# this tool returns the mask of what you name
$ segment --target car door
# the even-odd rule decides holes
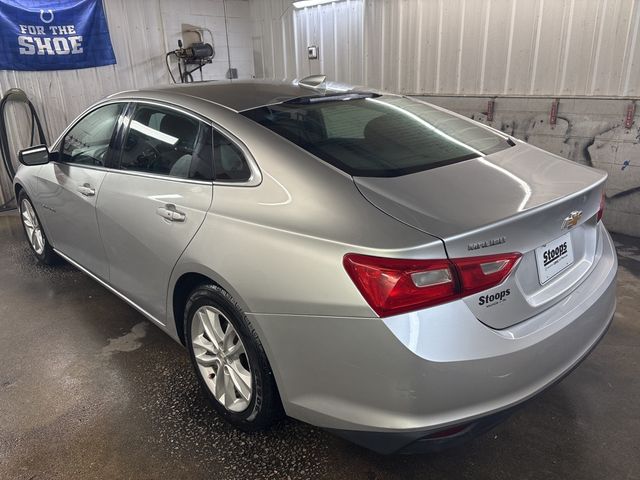
[[[128,114],[115,170],[108,172],[102,183],[97,205],[98,222],[110,267],[110,284],[163,325],[165,316],[167,287],[172,269],[202,223],[211,204],[213,192],[212,129],[204,120],[187,112],[155,104],[139,103]]]
[[[38,199],[42,207],[39,211],[42,216],[53,246],[60,252],[105,281],[109,278],[108,262],[98,228],[95,209],[101,185],[106,175],[108,164],[112,155],[118,122],[127,103],[111,103],[96,108],[84,116],[68,130],[57,146],[56,160],[44,166],[39,172],[38,191]]]

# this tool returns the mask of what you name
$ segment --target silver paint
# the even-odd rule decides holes
[[[322,427],[386,432],[432,428],[472,419],[517,404],[545,388],[575,365],[607,328],[615,307],[616,257],[608,232],[595,218],[606,174],[563,160],[521,142],[496,154],[397,178],[352,178],[234,111],[310,91],[280,84],[246,83],[236,90],[209,85],[126,92],[111,97],[108,101],[138,100],[168,104],[204,119],[231,136],[254,161],[261,180],[244,186],[210,182],[198,182],[54,163],[39,167],[20,167],[15,181],[33,198],[36,207],[45,203],[56,211],[37,208],[50,241],[57,251],[161,326],[172,338],[180,339],[179,324],[173,316],[173,291],[184,274],[199,273],[226,288],[246,313],[265,347],[287,414]],[[342,257],[349,252],[389,257],[425,259],[482,255],[514,251],[524,254],[514,272],[498,287],[446,304],[385,319],[377,317],[342,268]],[[576,262],[542,287],[535,271],[534,249],[562,235],[562,220],[576,209],[585,213],[570,233]],[[478,306],[478,297],[507,288],[514,292],[504,301],[489,308]],[[158,210],[184,213],[184,222],[156,214]],[[85,196],[77,187],[95,188],[95,195]],[[494,243],[469,252],[469,244]]]

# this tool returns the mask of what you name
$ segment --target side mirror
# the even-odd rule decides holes
[[[19,160],[23,165],[30,166],[42,165],[48,163],[50,159],[50,154],[47,145],[37,145],[39,146],[30,147],[19,152],[18,155]]]

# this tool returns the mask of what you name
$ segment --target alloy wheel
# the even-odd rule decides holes
[[[252,383],[252,375],[245,347],[235,328],[221,311],[211,306],[202,306],[195,312],[191,327],[191,336],[194,355],[199,370],[207,386],[218,402],[231,412],[241,412],[247,409],[251,400],[253,391]]]
[[[30,201],[24,198],[21,203],[21,218],[29,241],[32,247],[37,254],[41,256],[44,251],[45,247],[45,241],[41,226],[39,223],[37,216]]]

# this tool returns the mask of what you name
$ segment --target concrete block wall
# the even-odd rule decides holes
[[[424,100],[470,117],[565,158],[606,171],[609,175],[606,187],[606,207],[604,219],[605,225],[612,231],[640,237],[640,111],[636,112],[633,125],[627,129],[625,123],[627,108],[631,101],[623,99],[573,98],[559,100],[556,123],[551,125],[550,114],[553,98],[530,98],[500,97],[494,98],[493,121],[487,119],[489,97],[441,96],[419,96]]]

